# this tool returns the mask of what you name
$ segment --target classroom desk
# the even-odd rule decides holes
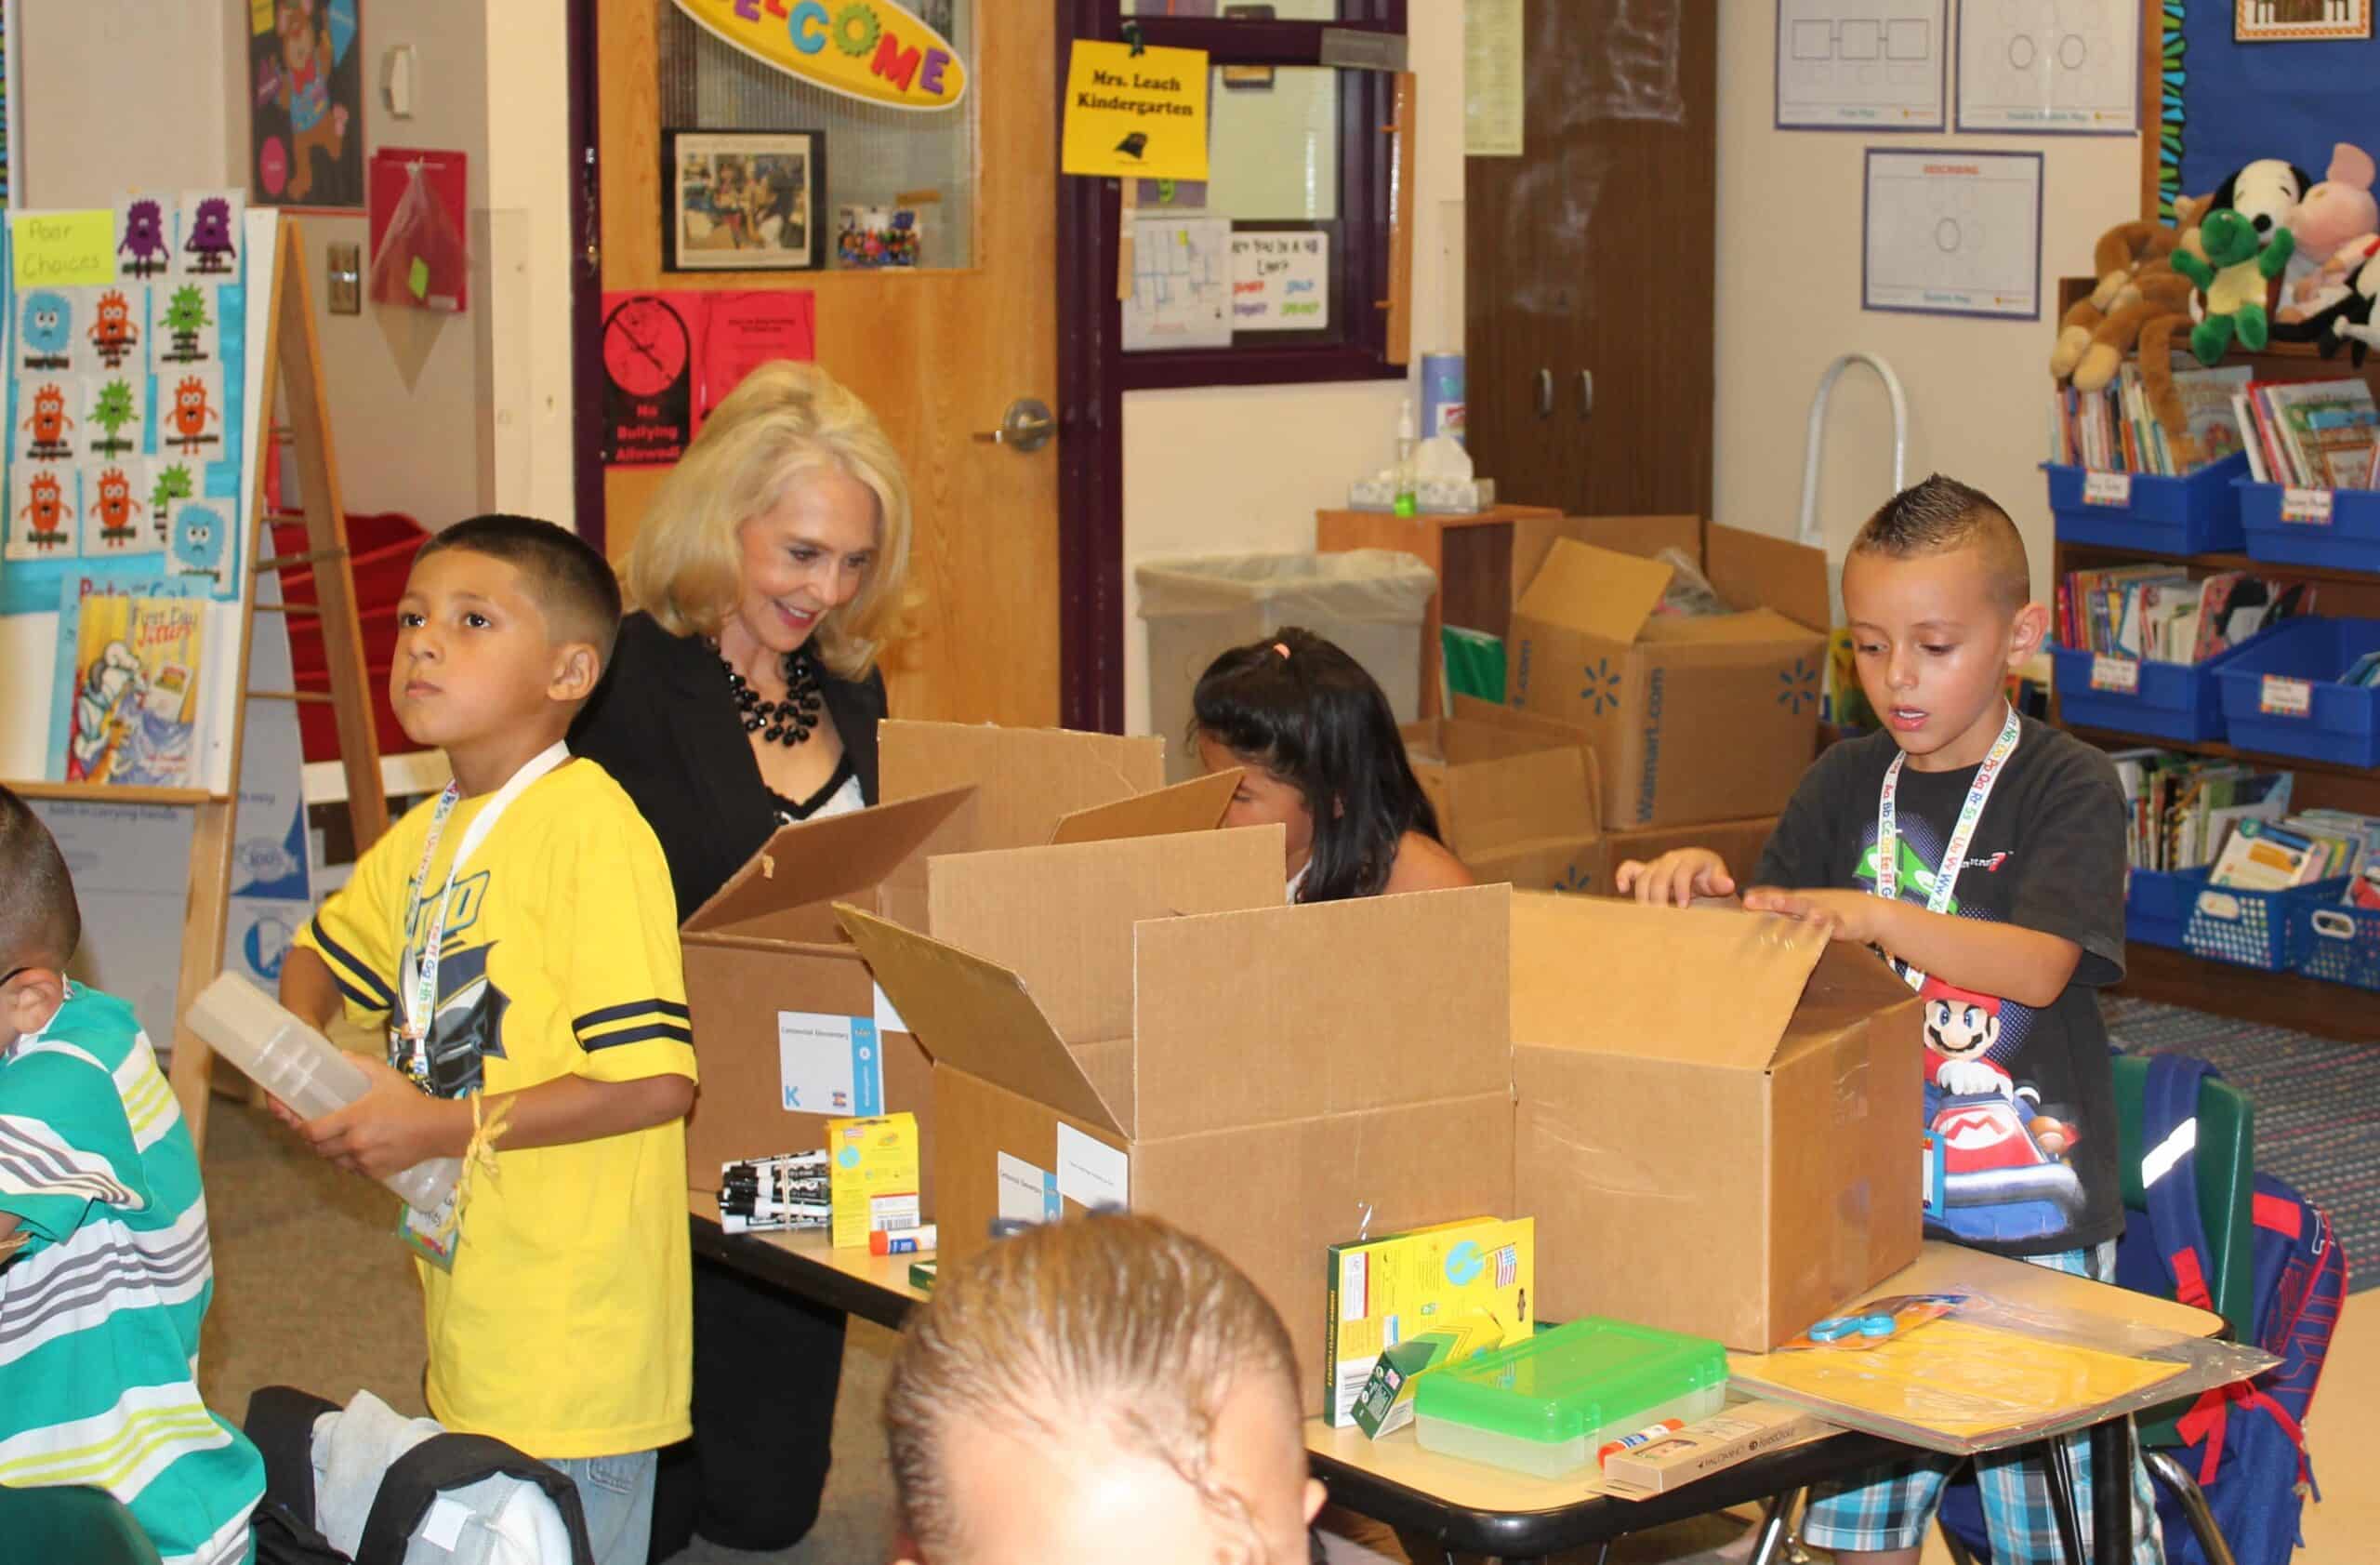
[[[1907,1454],[1909,1448],[1881,1436],[1844,1432],[1759,1457],[1671,1492],[1633,1502],[1588,1492],[1578,1482],[1541,1479],[1422,1451],[1408,1430],[1374,1444],[1354,1428],[1329,1428],[1316,1417],[1303,1431],[1312,1466],[1339,1505],[1456,1552],[1520,1562],[1749,1502],[1768,1500]],[[878,1256],[832,1247],[819,1231],[728,1235],[702,1210],[698,1194],[690,1216],[694,1253],[804,1297],[897,1330],[911,1306],[927,1296],[907,1283],[908,1266],[932,1255]],[[1964,1291],[2031,1306],[2122,1318],[2202,1337],[2218,1334],[2224,1326],[2216,1315],[1964,1248],[1928,1241],[1918,1261],[1865,1295]],[[2127,1565],[2129,1536],[2128,1484],[2096,1485],[2095,1553],[2109,1565]],[[2093,1427],[2095,1472],[2110,1471],[2125,1424],[2122,1417]]]
[[[1881,1436],[1846,1432],[1752,1460],[1674,1492],[1638,1501],[1617,1500],[1587,1491],[1580,1483],[1541,1479],[1422,1451],[1408,1431],[1373,1444],[1354,1428],[1332,1428],[1315,1418],[1306,1425],[1306,1442],[1315,1469],[1338,1505],[1455,1551],[1509,1561],[1530,1560],[1681,1519],[1780,1495],[1908,1454],[1909,1448]],[[2224,1329],[2220,1316],[1954,1245],[1928,1241],[1918,1261],[1864,1295],[1953,1292],[1986,1293],[2013,1303],[2135,1320],[2187,1334],[2211,1336]],[[2129,1565],[2128,1484],[2096,1486],[2095,1552],[2109,1565]],[[2125,1427],[2122,1417],[2094,1426],[2094,1470],[2109,1471]]]

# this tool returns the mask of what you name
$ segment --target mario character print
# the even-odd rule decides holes
[[[1937,1160],[1937,1190],[1926,1214],[1928,1234],[1969,1243],[2035,1245],[2074,1231],[2086,1215],[2082,1181],[2069,1157],[2082,1136],[2070,1107],[2044,1102],[2043,1090],[2026,1073],[2025,1047],[2037,1021],[2033,1009],[2003,998],[1976,993],[1927,975],[1919,989],[1924,1068],[1924,1108],[1929,1161]],[[1926,822],[1904,815],[1897,836],[1901,895],[1921,903],[1933,892],[1942,845]],[[1970,859],[1962,871],[1948,913],[1959,917],[1997,920],[1981,903],[2006,855]],[[1863,886],[1876,882],[1872,829],[1857,874]]]

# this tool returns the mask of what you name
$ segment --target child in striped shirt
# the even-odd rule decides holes
[[[213,1288],[206,1216],[194,1144],[138,1020],[125,1001],[66,979],[63,971],[79,944],[80,916],[68,869],[51,834],[16,793],[0,787],[0,1487],[99,1487],[124,1503],[168,1565],[240,1565],[253,1556],[249,1518],[264,1489],[261,1457],[241,1432],[205,1409],[194,1380],[201,1325]]]

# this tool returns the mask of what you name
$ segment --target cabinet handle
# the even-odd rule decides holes
[[[1594,393],[1593,371],[1582,368],[1579,373],[1580,416],[1582,420],[1590,418],[1593,410]]]
[[[1550,418],[1554,411],[1554,390],[1553,374],[1550,369],[1540,368],[1537,373],[1537,416],[1541,419]]]

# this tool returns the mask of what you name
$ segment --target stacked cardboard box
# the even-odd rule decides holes
[[[1601,825],[1609,832],[1775,816],[1814,754],[1829,606],[1824,556],[1805,546],[1683,517],[1590,518],[1548,542],[1543,562],[1514,606],[1506,698],[1514,708],[1582,730],[1599,759],[1602,776]],[[1669,548],[1695,563],[1735,613],[1698,617],[1659,613],[1674,573],[1658,555]]]
[[[1434,806],[1444,842],[1483,883],[1508,882],[1520,889],[1575,891],[1593,890],[1603,855],[1603,835],[1595,816],[1594,757],[1577,734],[1544,734],[1466,716],[1428,720],[1401,729],[1417,779]]]

